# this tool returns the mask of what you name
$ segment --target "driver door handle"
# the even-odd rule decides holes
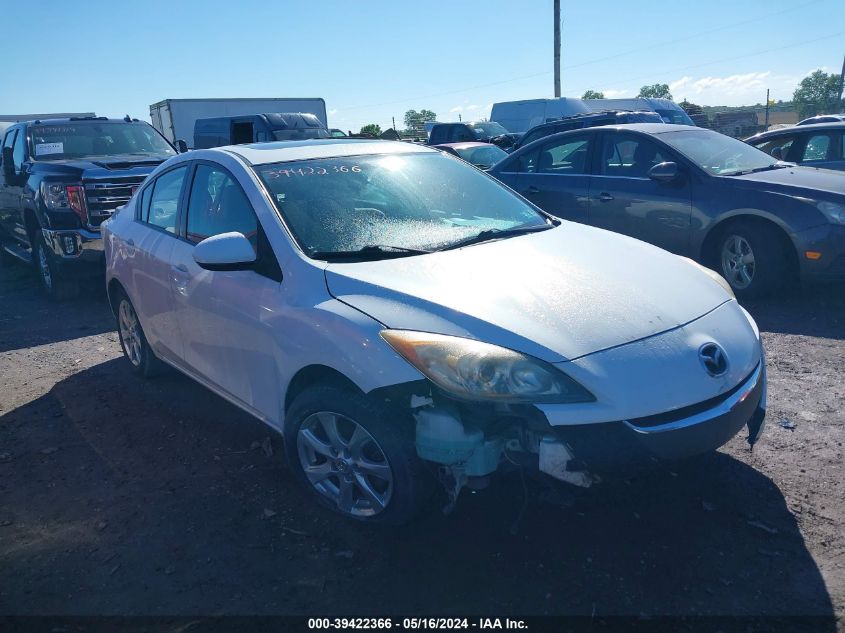
[[[598,199],[602,202],[608,202],[614,200],[614,197],[610,194],[606,192],[602,192],[604,193],[599,194]]]
[[[186,274],[189,272],[187,268],[184,264],[173,265],[172,267],[174,271]]]
[[[529,195],[537,194],[540,193],[540,189],[535,186],[532,185],[527,188],[526,191]]]

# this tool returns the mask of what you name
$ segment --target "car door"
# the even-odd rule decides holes
[[[10,181],[5,177],[5,167],[0,173],[0,226],[2,226],[2,233],[9,237],[16,237],[15,224],[15,219],[18,214],[19,201],[20,195],[20,188],[14,181]],[[14,145],[14,141],[18,132],[18,128],[10,128],[6,132],[3,142],[3,147],[11,149]]]
[[[135,210],[135,219],[126,230],[122,245],[133,262],[129,287],[130,295],[149,343],[157,355],[173,362],[180,362],[183,352],[182,342],[175,315],[170,282],[170,254],[177,241],[177,221],[183,198],[188,166],[183,163],[161,174],[146,183],[139,193]]]
[[[683,173],[670,183],[649,179],[648,170],[658,163],[676,160],[675,156],[664,146],[646,135],[621,132],[603,131],[599,149],[598,164],[590,186],[589,224],[631,236],[651,243],[675,253],[687,253],[690,234],[691,212],[691,190],[688,178]]]
[[[184,360],[188,370],[222,390],[256,412],[272,418],[278,415],[278,380],[274,333],[272,326],[273,306],[278,302],[281,273],[276,259],[241,184],[226,168],[214,162],[195,161],[181,232],[171,256],[171,279],[176,315],[184,345]],[[209,237],[231,231],[240,232],[249,238],[258,256],[257,270],[212,271],[201,268],[193,259],[194,245]]]
[[[520,156],[519,172],[516,178],[515,188],[518,192],[548,213],[564,219],[585,223],[588,219],[588,210],[590,174],[594,134],[575,134],[556,138],[527,153]]]
[[[4,178],[4,183],[2,196],[3,216],[3,228],[5,233],[20,243],[31,247],[27,233],[24,211],[24,191],[27,177],[24,172],[24,164],[27,159],[26,136],[25,128],[21,126],[15,129],[14,133],[10,130],[5,140],[4,145],[12,148],[12,165],[13,178]]]

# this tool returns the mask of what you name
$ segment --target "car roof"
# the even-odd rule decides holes
[[[142,121],[135,119],[128,121],[124,118],[91,117],[66,117],[62,118],[35,119],[24,121],[20,121],[15,123],[38,124],[75,123],[75,124],[116,122],[114,123],[137,123]]]
[[[438,151],[422,145],[398,141],[338,138],[327,138],[296,141],[286,141],[224,146],[207,151],[220,151],[237,155],[251,165],[258,165],[281,162],[327,158],[367,155],[410,153],[434,153]]]
[[[445,147],[457,149],[467,149],[475,147],[492,146],[496,147],[493,143],[477,142],[456,142],[454,143],[443,143],[431,146],[432,147]]]
[[[815,131],[836,130],[841,130],[845,129],[845,120],[838,122],[832,122],[813,124],[798,125],[761,132],[745,140],[748,141],[755,140],[789,134],[793,134],[797,132],[802,133]]]

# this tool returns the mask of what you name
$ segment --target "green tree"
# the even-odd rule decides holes
[[[804,118],[823,113],[839,112],[841,106],[839,100],[839,90],[840,74],[827,74],[821,70],[817,70],[803,79],[794,93],[793,100],[800,118]]]
[[[580,97],[583,99],[604,99],[605,97],[604,93],[600,91],[588,90]]]
[[[644,98],[660,98],[673,99],[668,84],[663,84],[655,83],[657,84],[642,86],[637,97]]]
[[[363,126],[360,130],[360,134],[371,134],[377,137],[382,133],[382,131],[379,125],[374,123]]]
[[[416,135],[424,135],[424,123],[430,121],[436,120],[436,114],[432,111],[424,109],[419,111],[413,110],[408,110],[404,116],[406,131]]]

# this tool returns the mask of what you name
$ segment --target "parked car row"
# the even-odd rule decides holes
[[[424,507],[439,483],[451,507],[465,486],[483,487],[497,470],[513,463],[535,468],[563,482],[586,487],[621,469],[713,451],[746,427],[749,444],[758,441],[767,408],[765,364],[757,326],[735,298],[769,292],[793,271],[810,280],[845,274],[845,193],[842,174],[785,163],[741,142],[701,128],[662,123],[607,124],[543,136],[509,154],[495,145],[469,141],[437,147],[391,141],[334,138],[241,144],[178,153],[154,128],[138,121],[85,117],[16,123],[3,138],[1,198],[4,253],[34,262],[49,293],[68,296],[85,260],[105,260],[105,281],[123,352],[135,373],[150,377],[163,366],[174,367],[282,433],[295,477],[316,500],[347,517],[373,522],[404,523]]]

